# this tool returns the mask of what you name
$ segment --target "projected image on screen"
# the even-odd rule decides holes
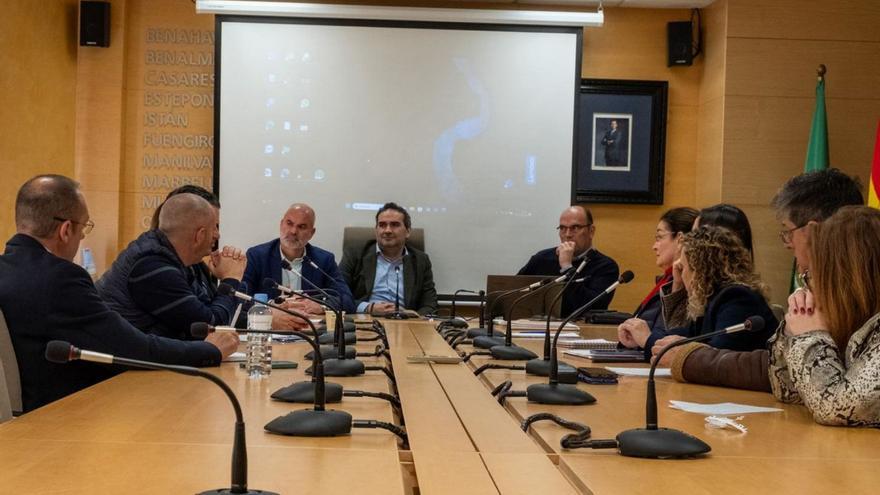
[[[515,273],[535,251],[558,242],[554,229],[560,211],[570,202],[572,145],[578,37],[575,32],[441,29],[226,21],[222,23],[219,63],[219,189],[223,208],[221,226],[222,241],[248,247],[278,236],[278,222],[290,202],[308,202],[317,212],[317,233],[311,242],[342,256],[342,232],[345,226],[373,226],[376,208],[392,200],[411,210],[414,226],[425,230],[425,249],[431,256],[438,293],[450,293],[459,288],[483,288],[488,273]]]

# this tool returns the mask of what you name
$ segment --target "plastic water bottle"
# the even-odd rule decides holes
[[[81,266],[94,278],[97,273],[96,265],[94,259],[91,249],[86,247],[82,249],[81,258],[82,262]]]
[[[272,351],[271,334],[248,334],[247,343],[247,349],[246,370],[251,378],[262,378],[268,376],[271,371],[271,355]],[[269,308],[263,304],[255,303],[248,312],[247,321],[249,330],[272,330],[272,314]],[[267,294],[255,294],[254,299],[264,303],[268,301]]]

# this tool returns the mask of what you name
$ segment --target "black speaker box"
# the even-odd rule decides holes
[[[689,20],[682,22],[668,22],[667,27],[668,55],[668,66],[690,66],[693,62],[693,37],[692,24]]]
[[[110,47],[110,3],[99,1],[81,1],[80,6],[80,45],[85,46]]]

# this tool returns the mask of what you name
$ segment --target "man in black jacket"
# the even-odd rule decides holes
[[[119,313],[134,326],[145,332],[171,338],[190,339],[189,326],[195,322],[206,322],[212,325],[230,325],[238,303],[234,296],[217,294],[209,301],[201,300],[194,288],[193,272],[190,267],[201,263],[204,257],[211,256],[214,275],[221,281],[242,292],[241,283],[246,263],[244,254],[240,250],[225,246],[215,253],[214,244],[219,238],[217,210],[206,200],[194,194],[184,193],[169,197],[162,206],[158,228],[145,232],[127,246],[119,255],[111,267],[96,283],[100,295],[114,311]]]
[[[215,365],[238,348],[237,335],[226,332],[211,334],[205,341],[183,342],[144,334],[107,307],[98,294],[87,272],[73,262],[81,240],[93,227],[85,200],[75,181],[59,175],[37,176],[26,182],[18,192],[15,209],[16,233],[7,243],[4,255],[0,257],[0,305],[8,325],[20,372],[23,409],[27,412],[120,373],[121,368],[79,361],[64,365],[50,363],[44,357],[46,343],[55,339],[68,341],[77,347],[137,359],[173,364],[200,366]]]
[[[545,249],[533,255],[525,266],[520,269],[517,275],[538,275],[557,276],[572,267],[577,267],[586,256],[589,261],[583,272],[577,277],[585,279],[581,282],[573,282],[563,295],[561,308],[563,317],[594,298],[616,281],[619,275],[619,268],[615,261],[592,247],[592,242],[595,231],[592,214],[588,209],[580,206],[572,206],[562,212],[557,229],[559,234],[560,244],[554,248]],[[592,309],[607,309],[612,299],[613,293],[601,298]]]

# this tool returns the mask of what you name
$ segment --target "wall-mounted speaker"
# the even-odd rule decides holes
[[[688,21],[682,22],[668,22],[667,27],[668,55],[668,66],[690,66],[693,62],[693,27],[692,22]]]
[[[85,46],[110,47],[110,3],[101,1],[82,1],[80,4],[80,45]]]

